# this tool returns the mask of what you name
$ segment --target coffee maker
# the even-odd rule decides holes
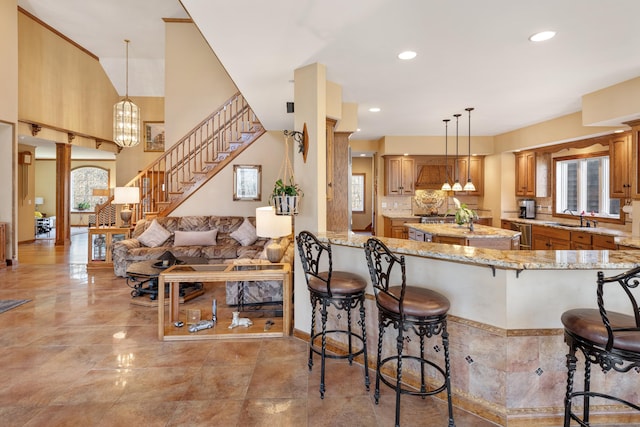
[[[519,212],[519,218],[530,219],[535,219],[535,200],[531,199],[523,199],[519,201],[520,214]]]

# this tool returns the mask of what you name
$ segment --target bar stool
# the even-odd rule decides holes
[[[407,286],[404,256],[397,257],[380,241],[371,237],[365,244],[365,253],[375,293],[379,316],[379,332],[375,390],[374,397],[377,405],[380,397],[379,386],[381,381],[396,392],[395,426],[400,426],[400,398],[402,393],[424,397],[434,395],[446,390],[447,394],[449,417],[448,426],[454,426],[450,381],[449,343],[447,328],[447,314],[450,304],[447,298],[437,292],[420,287]],[[444,353],[444,368],[425,358],[425,338],[430,338],[441,334]],[[402,382],[402,369],[404,360],[414,360],[420,364],[420,391]],[[383,337],[387,326],[393,326],[397,333],[396,341],[397,354],[382,358]],[[413,331],[419,338],[420,355],[403,354],[403,349],[409,331]],[[425,369],[429,365],[442,375],[442,384],[428,391],[425,379]],[[381,375],[382,368],[389,362],[396,362],[396,377],[394,383]],[[392,271],[397,264],[401,268],[401,285],[390,285]]]
[[[598,309],[579,308],[564,312],[561,318],[564,328],[565,341],[569,347],[567,362],[568,373],[565,403],[564,426],[569,427],[572,419],[582,426],[589,426],[589,405],[591,396],[616,401],[640,412],[640,406],[618,397],[591,390],[591,364],[598,364],[605,373],[612,369],[618,372],[626,372],[640,368],[640,310],[632,291],[638,289],[640,284],[640,266],[621,274],[605,278],[602,271],[597,273],[597,297]],[[627,295],[629,305],[631,315],[610,311],[605,308],[605,287],[608,294],[615,291],[617,295]],[[579,348],[585,358],[584,390],[573,391],[573,381],[577,363],[576,352]],[[572,411],[571,406],[573,397],[582,397],[583,403],[582,419]]]
[[[350,366],[356,356],[362,354],[364,358],[365,387],[369,390],[370,383],[368,371],[366,340],[365,307],[365,297],[366,281],[358,275],[344,271],[333,271],[331,247],[329,243],[323,244],[311,233],[307,231],[301,231],[296,238],[298,248],[310,296],[312,311],[312,318],[309,348],[309,371],[313,366],[313,353],[318,354],[321,358],[320,396],[324,399],[325,387],[325,358],[340,359],[348,359]],[[348,353],[343,355],[327,354],[326,349],[326,343],[327,335],[346,335],[348,342]],[[327,330],[328,306],[332,306],[339,311],[346,311],[347,317],[347,330],[335,329]],[[352,332],[352,318],[351,310],[359,307],[360,317],[359,323],[362,329],[361,335]],[[319,305],[321,320],[321,331],[316,333],[316,311]],[[328,270],[320,272],[320,265],[324,252],[327,256]],[[321,337],[321,344],[319,348],[315,341]],[[353,348],[359,342],[359,349]],[[336,317],[340,320],[341,316],[339,312]]]

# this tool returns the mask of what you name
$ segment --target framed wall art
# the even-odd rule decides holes
[[[233,201],[261,201],[261,165],[234,165],[233,170]]]
[[[165,148],[165,131],[164,122],[150,121],[144,121],[144,152],[164,152]]]

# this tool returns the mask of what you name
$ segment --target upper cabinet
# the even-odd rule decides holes
[[[631,198],[631,182],[632,148],[631,135],[627,134],[616,134],[611,138],[609,146],[610,168],[610,197],[615,198]]]
[[[415,170],[415,161],[413,158],[406,156],[385,156],[385,195],[414,195]]]
[[[472,182],[477,190],[471,191],[456,192],[459,194],[474,196],[482,196],[484,188],[484,168],[483,166],[484,156],[472,156],[470,159],[470,165],[468,169],[468,157],[458,159],[458,171],[460,179],[460,184],[464,187],[468,179],[468,170],[470,174]]]
[[[532,151],[523,151],[521,152],[515,153],[516,159],[516,169],[515,173],[516,181],[516,196],[531,197],[536,197],[536,153]]]

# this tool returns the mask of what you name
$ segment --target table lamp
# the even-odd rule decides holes
[[[122,227],[130,227],[131,223],[130,223],[132,212],[129,205],[139,203],[140,199],[139,187],[116,187],[114,190],[114,204],[120,204],[124,205],[120,213],[120,216],[123,222]]]
[[[292,231],[292,225],[291,216],[286,216],[276,215],[275,208],[271,206],[256,208],[256,234],[260,237],[272,238],[272,243],[266,246],[265,250],[267,258],[270,262],[277,262],[281,259],[283,249],[280,244],[279,238],[290,235]]]
[[[38,210],[39,206],[42,206],[44,203],[44,198],[42,197],[37,196],[36,198],[35,196],[34,202],[36,210]]]

